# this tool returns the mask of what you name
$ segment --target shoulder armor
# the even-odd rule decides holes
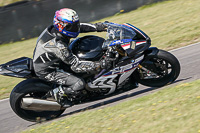
[[[52,42],[50,41],[56,37],[54,36],[48,31],[49,27],[45,29],[38,38],[37,43],[40,44],[44,44],[48,42]]]

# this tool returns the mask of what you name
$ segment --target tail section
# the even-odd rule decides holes
[[[32,63],[32,59],[27,57],[22,57],[11,61],[4,64],[1,64],[0,67],[0,74],[5,76],[9,76],[21,78],[31,78],[35,77],[35,73],[34,72]]]

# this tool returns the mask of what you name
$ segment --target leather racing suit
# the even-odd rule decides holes
[[[55,29],[53,25],[47,28],[42,32],[37,41],[33,56],[33,62],[34,70],[37,76],[40,78],[50,82],[65,86],[71,90],[66,90],[65,93],[70,93],[78,91],[84,88],[85,84],[84,80],[68,72],[62,71],[64,70],[59,69],[61,62],[65,62],[64,63],[69,65],[76,72],[86,72],[92,70],[96,67],[94,63],[89,61],[87,62],[88,66],[85,67],[87,68],[81,67],[77,68],[75,64],[77,64],[79,60],[77,58],[71,51],[68,47],[70,39],[70,38],[60,33]],[[80,31],[81,33],[86,32],[103,31],[102,29],[104,28],[102,23],[91,24],[87,23],[80,23]]]

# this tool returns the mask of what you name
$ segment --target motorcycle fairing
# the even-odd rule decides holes
[[[118,44],[122,44],[131,42],[133,40],[131,39],[123,39],[119,40],[115,40],[111,42],[109,46],[114,46]]]
[[[0,67],[0,74],[5,76],[9,76],[21,78],[28,78],[33,77],[33,72],[34,74],[32,67],[32,59],[31,59],[27,57],[22,57],[11,61],[4,64],[1,64]]]
[[[116,90],[117,86],[118,85],[119,85],[129,77],[135,70],[141,61],[143,60],[144,56],[143,54],[142,56],[141,56],[134,60],[132,58],[130,61],[127,65],[120,66],[113,69],[108,72],[107,72],[100,77],[91,82],[88,83],[88,86],[91,88],[108,88],[110,89],[108,93],[104,94],[107,95],[112,93]],[[113,80],[118,77],[119,74],[119,79],[117,85]]]
[[[107,95],[114,92],[116,89],[116,83],[113,82],[113,80],[119,75],[117,74],[113,74],[115,75],[110,75],[106,77],[104,77],[102,76],[93,81],[88,83],[88,86],[91,88],[110,88],[109,92],[106,94],[104,95]]]

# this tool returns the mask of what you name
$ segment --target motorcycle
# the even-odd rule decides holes
[[[75,39],[71,42],[69,47],[72,51],[80,60],[91,61],[104,61],[104,64],[97,71],[89,73],[76,73],[71,70],[63,63],[60,68],[81,77],[85,80],[86,84],[85,88],[81,92],[83,96],[76,98],[66,96],[74,105],[96,100],[96,98],[107,97],[116,92],[129,90],[137,87],[137,83],[151,87],[161,87],[171,83],[176,80],[180,72],[180,66],[179,62],[175,56],[168,52],[154,47],[150,47],[151,43],[151,39],[141,30],[134,26],[128,23],[120,24],[105,22],[107,26],[107,32],[106,39],[97,36],[91,35],[78,38]],[[53,97],[46,95],[49,91],[59,86],[59,85],[42,80],[35,75],[33,65],[32,59],[27,57],[22,57],[0,65],[0,74],[2,75],[20,78],[24,78],[26,79],[15,86],[10,95],[10,104],[13,111],[20,117],[29,121],[36,121],[44,119],[47,120],[60,116],[65,110],[61,105],[57,103]]]

